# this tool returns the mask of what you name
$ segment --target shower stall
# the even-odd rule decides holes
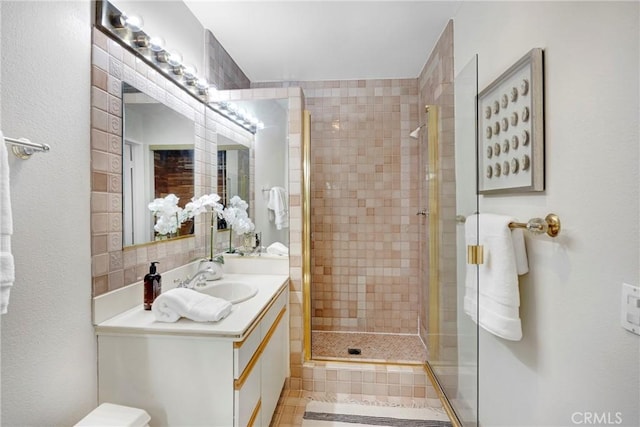
[[[465,425],[477,425],[477,326],[462,311],[466,270],[466,249],[459,215],[477,211],[477,198],[475,190],[475,62],[471,62],[455,80],[440,86],[435,97],[429,95],[429,80],[336,82],[332,90],[306,91],[305,101],[313,120],[307,114],[303,146],[303,210],[303,265],[305,333],[305,355],[308,360],[423,367],[442,395],[450,415]]]

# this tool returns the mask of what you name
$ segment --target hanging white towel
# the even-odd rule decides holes
[[[272,187],[269,192],[269,198],[267,204],[267,208],[273,211],[273,219],[277,230],[280,230],[289,226],[287,195],[286,190],[281,187]]]
[[[224,299],[214,297],[186,288],[175,288],[161,294],[156,298],[152,305],[152,311],[157,321],[168,322],[175,322],[183,317],[200,322],[218,321],[224,318],[231,312],[232,304]]]
[[[528,272],[528,265],[522,229],[509,229],[509,222],[515,222],[516,218],[492,214],[469,215],[465,224],[465,238],[468,245],[483,245],[484,263],[478,266],[477,275],[475,265],[468,265],[465,286],[464,310],[479,325],[495,335],[508,340],[519,341],[522,337],[521,321],[519,315],[520,298],[518,276]]]
[[[8,153],[2,132],[0,130],[0,314],[7,314],[11,287],[12,287],[15,280],[15,273],[14,260],[11,249],[11,236],[13,232],[9,176]]]

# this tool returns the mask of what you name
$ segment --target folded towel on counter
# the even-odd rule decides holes
[[[281,187],[272,187],[269,192],[267,206],[273,213],[270,212],[270,217],[274,222],[277,229],[280,230],[289,226],[287,198],[286,190]]]
[[[11,248],[11,237],[13,229],[9,179],[10,179],[8,159],[8,152],[2,132],[0,130],[0,314],[7,314],[11,287],[12,287],[15,280],[15,274],[14,259]]]
[[[465,222],[465,237],[467,245],[483,245],[484,263],[478,266],[477,273],[475,265],[468,265],[465,284],[466,290],[464,301],[464,310],[477,323],[486,330],[504,339],[517,341],[522,338],[521,321],[519,315],[520,298],[518,276],[528,272],[528,265],[522,229],[509,229],[509,223],[517,221],[513,217],[491,214],[470,215]]]
[[[289,251],[287,247],[283,244],[279,242],[274,242],[276,243],[271,244],[266,250],[268,254],[275,255],[279,255],[283,256],[289,254]]]
[[[200,322],[218,321],[230,314],[233,305],[228,301],[201,293],[191,289],[183,288],[176,288],[163,293],[156,298],[152,305],[152,311],[157,321],[167,322],[175,322],[183,317]]]

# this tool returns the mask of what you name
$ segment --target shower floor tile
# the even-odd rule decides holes
[[[352,360],[374,362],[384,362],[422,364],[427,360],[426,350],[418,335],[405,335],[341,332],[312,331],[312,357],[316,359],[337,360]],[[350,349],[360,350],[360,354],[351,354]]]

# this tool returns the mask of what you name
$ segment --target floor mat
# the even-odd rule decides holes
[[[336,403],[312,401],[307,404],[303,418],[302,427],[346,427],[369,426],[414,427],[451,427],[452,425],[447,415],[437,410],[429,408],[410,408],[347,403]]]

